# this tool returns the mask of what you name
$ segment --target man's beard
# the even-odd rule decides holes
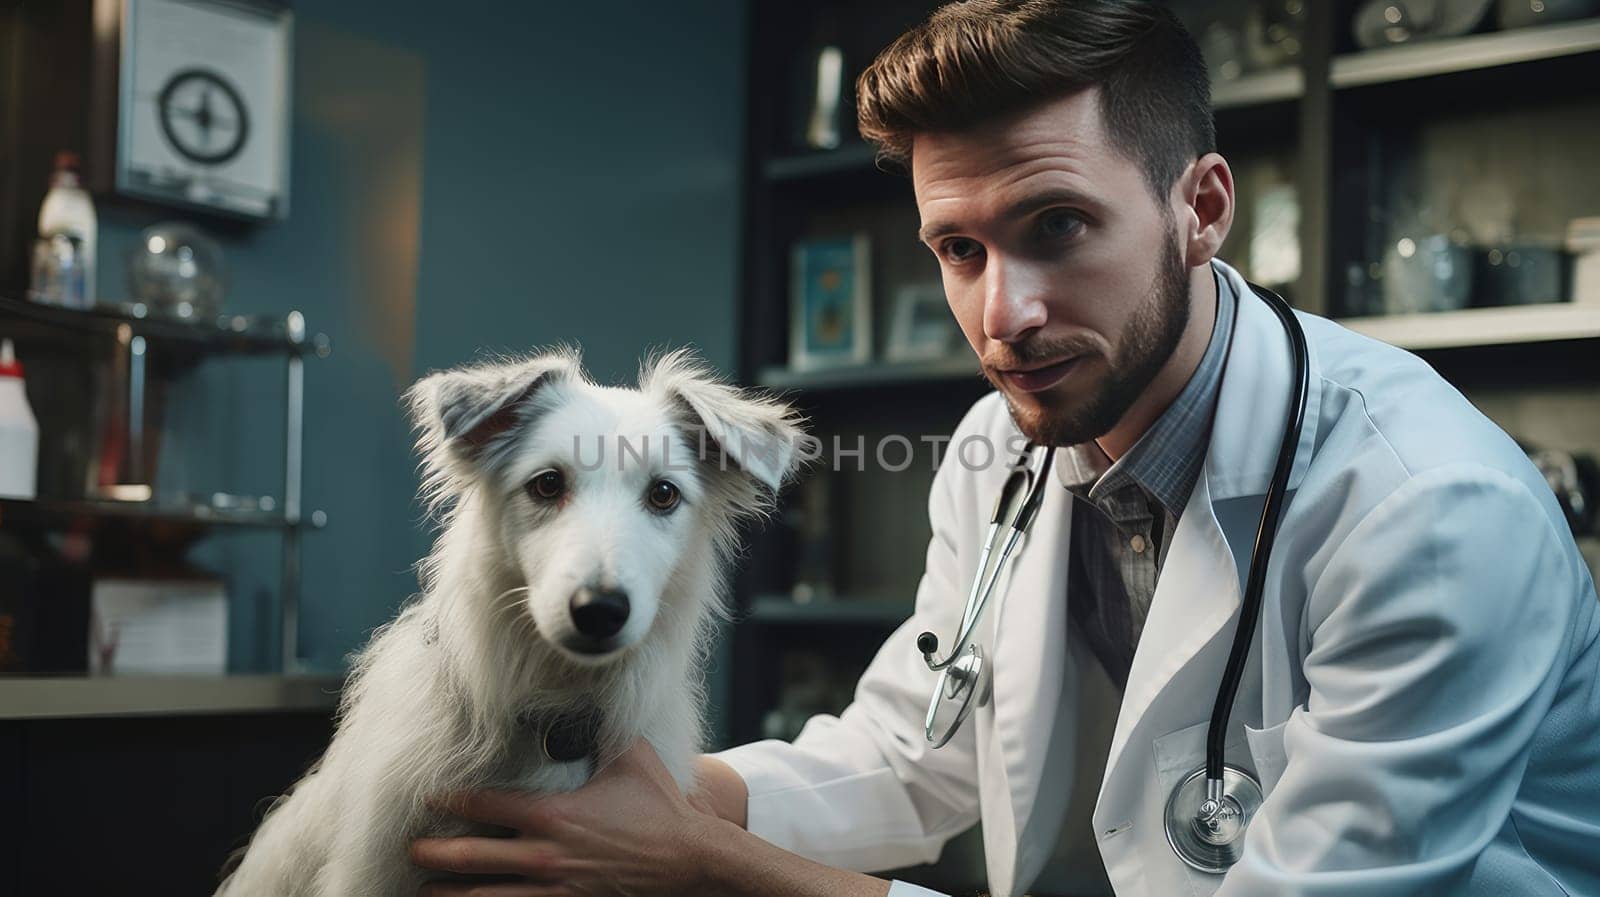
[[[1037,394],[1042,407],[1037,410],[1020,410],[996,377],[986,369],[985,374],[1006,397],[1011,415],[1021,433],[1036,444],[1068,447],[1105,435],[1123,418],[1173,354],[1190,320],[1188,273],[1178,249],[1176,230],[1169,227],[1167,241],[1149,294],[1125,325],[1101,388],[1082,403],[1053,407],[1049,392]],[[1082,348],[1070,340],[1054,343],[1028,341],[1010,347],[1019,364],[1070,356]]]

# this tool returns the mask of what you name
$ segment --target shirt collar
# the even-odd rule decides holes
[[[1203,466],[1223,370],[1227,343],[1235,312],[1236,299],[1228,279],[1218,276],[1212,267],[1217,289],[1217,312],[1208,346],[1194,374],[1174,401],[1124,456],[1113,464],[1093,439],[1067,448],[1057,463],[1062,484],[1078,495],[1096,503],[1131,482],[1146,490],[1174,518],[1182,513]]]

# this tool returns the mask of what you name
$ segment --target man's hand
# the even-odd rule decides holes
[[[498,897],[535,897],[625,895],[632,897],[705,893],[703,849],[726,823],[689,803],[648,742],[641,740],[579,790],[568,794],[537,798],[504,791],[477,791],[448,800],[447,809],[460,817],[512,829],[513,837],[424,838],[414,841],[410,855],[417,864],[431,869],[472,874],[523,876],[527,882],[499,883],[433,883],[422,891],[431,897],[471,894]]]
[[[717,816],[742,828],[747,828],[748,792],[747,784],[737,771],[725,762],[709,755],[700,755],[695,762],[697,789],[690,797],[691,804],[704,812]]]
[[[661,895],[796,897],[885,897],[889,883],[857,873],[828,868],[778,848],[743,830],[746,787],[739,774],[726,764],[702,757],[695,768],[700,787],[692,799],[684,797],[652,747],[642,740],[576,792],[543,798],[500,791],[478,791],[449,800],[447,809],[461,817],[511,829],[510,838],[471,837],[415,840],[411,853],[414,862],[431,869],[469,874],[521,877],[511,882],[432,883],[422,891],[430,897],[650,897]]]

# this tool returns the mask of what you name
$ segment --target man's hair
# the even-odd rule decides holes
[[[916,134],[962,132],[1047,101],[1098,85],[1101,117],[1113,146],[1143,168],[1146,180],[1159,201],[1164,202],[1175,180],[1190,163],[1216,147],[1207,70],[1197,45],[1171,11],[1154,3],[1123,0],[958,0],[943,6],[886,48],[858,79],[858,125],[863,137],[879,146],[879,158],[907,167]]]

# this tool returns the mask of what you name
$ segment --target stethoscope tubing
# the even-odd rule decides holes
[[[1267,570],[1304,423],[1309,384],[1308,351],[1304,333],[1293,310],[1280,295],[1250,283],[1250,288],[1278,315],[1288,336],[1296,374],[1296,387],[1290,394],[1282,439],[1257,531],[1239,617],[1229,656],[1219,687],[1208,730],[1206,752],[1207,781],[1220,782],[1223,776],[1227,728],[1259,620]]]
[[[930,671],[941,672],[962,657],[1002,574],[1006,563],[1025,534],[1042,502],[1044,486],[1052,467],[1054,447],[1046,447],[1042,461],[1036,465],[1021,464],[1008,478],[1006,485],[997,501],[977,566],[977,574],[967,600],[955,645],[943,660],[935,660],[936,638],[932,633],[924,633],[923,638],[934,638],[935,646],[932,650],[923,649],[924,660]],[[1001,523],[1004,511],[1021,474],[1025,493],[1017,513],[1009,524]],[[999,556],[991,571],[990,561],[1001,528],[1007,530]],[[1030,441],[1018,460],[1024,462],[1036,448]]]

